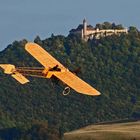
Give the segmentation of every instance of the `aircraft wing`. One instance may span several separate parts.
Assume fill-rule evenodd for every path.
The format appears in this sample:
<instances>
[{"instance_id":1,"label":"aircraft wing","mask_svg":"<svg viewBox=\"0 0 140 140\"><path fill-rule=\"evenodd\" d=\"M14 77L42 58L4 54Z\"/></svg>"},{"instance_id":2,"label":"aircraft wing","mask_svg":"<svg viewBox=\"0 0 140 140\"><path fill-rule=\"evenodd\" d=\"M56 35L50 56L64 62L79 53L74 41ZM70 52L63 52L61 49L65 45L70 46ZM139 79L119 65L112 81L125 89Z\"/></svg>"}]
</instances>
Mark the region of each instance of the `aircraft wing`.
<instances>
[{"instance_id":1,"label":"aircraft wing","mask_svg":"<svg viewBox=\"0 0 140 140\"><path fill-rule=\"evenodd\" d=\"M101 93L87 83L85 82L81 79L75 75L71 72L69 71L64 71L66 72L54 73L55 76L70 87L76 91L83 94L95 96L100 95Z\"/></svg>"},{"instance_id":2,"label":"aircraft wing","mask_svg":"<svg viewBox=\"0 0 140 140\"><path fill-rule=\"evenodd\" d=\"M15 79L22 84L24 84L30 81L20 73L16 71L16 69L14 65L8 64L0 64L0 66L4 71L5 74L9 74L10 75Z\"/></svg>"},{"instance_id":3,"label":"aircraft wing","mask_svg":"<svg viewBox=\"0 0 140 140\"><path fill-rule=\"evenodd\" d=\"M52 56L45 50L37 44L35 43L30 43L30 42L26 44L25 47L26 51L27 51L39 62L46 68L52 68L56 66L57 64L59 67L60 68L66 69L65 67Z\"/></svg>"}]
</instances>

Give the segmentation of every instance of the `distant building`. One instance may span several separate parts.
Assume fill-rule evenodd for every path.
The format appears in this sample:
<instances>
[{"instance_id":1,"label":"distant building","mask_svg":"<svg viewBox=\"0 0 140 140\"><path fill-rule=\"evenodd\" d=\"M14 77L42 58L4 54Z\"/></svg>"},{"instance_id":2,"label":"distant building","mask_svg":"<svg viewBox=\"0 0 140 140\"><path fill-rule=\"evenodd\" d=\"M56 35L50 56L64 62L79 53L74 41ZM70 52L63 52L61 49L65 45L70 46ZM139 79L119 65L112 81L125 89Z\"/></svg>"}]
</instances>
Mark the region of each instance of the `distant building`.
<instances>
[{"instance_id":1,"label":"distant building","mask_svg":"<svg viewBox=\"0 0 140 140\"><path fill-rule=\"evenodd\" d=\"M89 40L87 39L92 39L94 38L99 39L101 37L109 36L114 34L119 35L122 33L123 33L127 34L128 32L128 30L126 29L101 29L101 30L97 28L92 27L94 26L88 25L87 26L87 22L84 18L83 23L84 24L81 24L75 29L70 30L70 34L74 34L79 36L85 41Z\"/></svg>"}]
</instances>

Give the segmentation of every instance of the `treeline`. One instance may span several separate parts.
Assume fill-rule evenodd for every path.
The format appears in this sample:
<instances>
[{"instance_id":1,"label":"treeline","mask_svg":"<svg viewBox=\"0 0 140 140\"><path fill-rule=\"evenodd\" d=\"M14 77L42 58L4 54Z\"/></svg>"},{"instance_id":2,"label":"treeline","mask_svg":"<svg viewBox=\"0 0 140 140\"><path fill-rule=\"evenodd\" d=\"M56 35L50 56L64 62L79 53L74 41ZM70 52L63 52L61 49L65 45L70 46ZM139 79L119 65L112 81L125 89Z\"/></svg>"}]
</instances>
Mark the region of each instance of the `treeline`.
<instances>
[{"instance_id":1,"label":"treeline","mask_svg":"<svg viewBox=\"0 0 140 140\"><path fill-rule=\"evenodd\" d=\"M55 84L50 81L52 80L29 78L31 82L25 85L21 85L9 76L5 75L1 70L0 73L0 130L1 128L0 137L3 138L4 130L10 130L14 129L19 135L18 139L31 139L35 136L39 139L50 137L49 139L59 139L63 134L63 132L69 131L83 126L97 122L134 118L140 118L140 40L140 32L134 27L129 27L129 34L123 34L119 36L115 35L102 38L98 40L95 39L84 42L76 36L71 36L65 37L60 35L56 36L54 35L42 41L38 35L34 41L40 45L72 71L79 69L78 77L79 76L101 92L103 95L96 97L92 97L79 94L72 90L70 95L66 96L61 95L64 88L64 84ZM27 42L27 39L20 41L16 41L11 44L4 50L0 54L0 63L10 63L19 66L40 66L40 64L24 50L24 47ZM8 131L7 137L11 133ZM33 122L38 122L37 125Z\"/></svg>"}]
</instances>

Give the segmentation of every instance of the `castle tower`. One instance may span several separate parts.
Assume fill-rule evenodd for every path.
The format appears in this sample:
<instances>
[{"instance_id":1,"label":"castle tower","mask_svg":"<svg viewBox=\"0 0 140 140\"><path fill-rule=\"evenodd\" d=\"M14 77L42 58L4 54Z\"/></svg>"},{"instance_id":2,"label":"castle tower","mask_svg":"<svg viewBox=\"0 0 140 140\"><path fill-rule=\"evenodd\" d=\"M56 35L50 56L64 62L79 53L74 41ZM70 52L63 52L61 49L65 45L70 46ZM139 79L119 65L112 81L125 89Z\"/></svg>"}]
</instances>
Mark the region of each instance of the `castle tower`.
<instances>
[{"instance_id":1,"label":"castle tower","mask_svg":"<svg viewBox=\"0 0 140 140\"><path fill-rule=\"evenodd\" d=\"M85 18L83 21L83 39L86 40L87 30L87 23Z\"/></svg>"}]
</instances>

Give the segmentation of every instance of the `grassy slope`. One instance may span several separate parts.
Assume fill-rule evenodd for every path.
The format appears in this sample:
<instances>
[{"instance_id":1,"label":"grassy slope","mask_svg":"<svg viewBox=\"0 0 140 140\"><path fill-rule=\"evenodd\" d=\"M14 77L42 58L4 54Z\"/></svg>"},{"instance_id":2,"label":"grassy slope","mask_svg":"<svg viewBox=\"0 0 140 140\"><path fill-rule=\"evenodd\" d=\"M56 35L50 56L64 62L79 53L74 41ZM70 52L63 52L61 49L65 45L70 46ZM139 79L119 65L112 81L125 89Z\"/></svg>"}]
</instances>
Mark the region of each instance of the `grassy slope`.
<instances>
[{"instance_id":1,"label":"grassy slope","mask_svg":"<svg viewBox=\"0 0 140 140\"><path fill-rule=\"evenodd\" d=\"M119 123L111 124L93 125L85 127L81 129L77 130L67 133L65 133L64 138L64 140L140 140L140 121L136 121L138 122Z\"/></svg>"}]
</instances>

